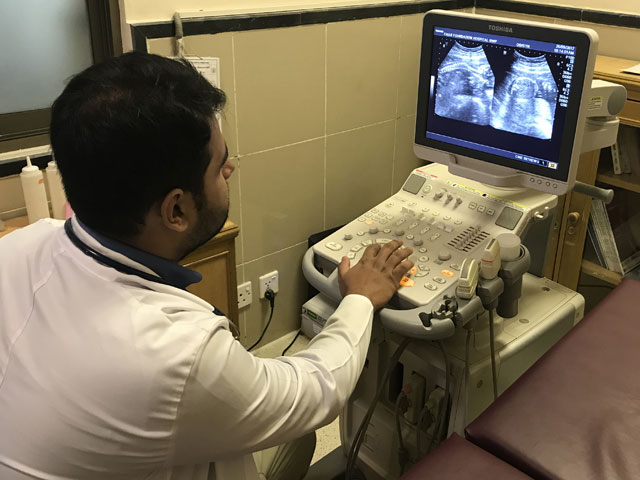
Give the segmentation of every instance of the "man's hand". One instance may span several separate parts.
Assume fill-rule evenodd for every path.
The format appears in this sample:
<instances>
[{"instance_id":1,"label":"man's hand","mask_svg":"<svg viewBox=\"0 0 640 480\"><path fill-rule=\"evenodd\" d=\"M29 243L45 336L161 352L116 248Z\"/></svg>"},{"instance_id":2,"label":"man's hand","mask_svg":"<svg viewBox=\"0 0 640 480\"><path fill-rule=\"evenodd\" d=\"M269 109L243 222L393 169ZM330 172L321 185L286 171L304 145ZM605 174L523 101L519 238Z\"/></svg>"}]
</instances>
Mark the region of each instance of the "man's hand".
<instances>
[{"instance_id":1,"label":"man's hand","mask_svg":"<svg viewBox=\"0 0 640 480\"><path fill-rule=\"evenodd\" d=\"M359 294L368 297L376 310L384 306L400 286L399 283L403 276L413 267L413 262L407 259L414 251L410 248L400 249L402 242L395 240L382 246L375 244L368 246L359 262L351 268L349 258L343 257L338 267L339 275L339 284L342 295Z\"/></svg>"}]
</instances>

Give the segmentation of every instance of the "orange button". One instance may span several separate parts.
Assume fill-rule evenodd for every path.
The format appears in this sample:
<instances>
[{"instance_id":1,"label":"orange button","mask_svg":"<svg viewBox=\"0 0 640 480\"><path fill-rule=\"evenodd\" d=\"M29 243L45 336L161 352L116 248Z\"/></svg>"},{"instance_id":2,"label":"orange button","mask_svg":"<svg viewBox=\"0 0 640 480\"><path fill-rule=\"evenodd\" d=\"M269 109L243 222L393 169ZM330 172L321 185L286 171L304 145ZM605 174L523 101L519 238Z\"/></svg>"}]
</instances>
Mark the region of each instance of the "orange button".
<instances>
[{"instance_id":1,"label":"orange button","mask_svg":"<svg viewBox=\"0 0 640 480\"><path fill-rule=\"evenodd\" d=\"M402 278L400 282L400 285L407 288L413 287L415 284L415 282L411 279L405 276L405 277Z\"/></svg>"},{"instance_id":2,"label":"orange button","mask_svg":"<svg viewBox=\"0 0 640 480\"><path fill-rule=\"evenodd\" d=\"M418 268L414 266L415 267L412 267L408 273L410 274L408 275L414 275L418 272Z\"/></svg>"},{"instance_id":3,"label":"orange button","mask_svg":"<svg viewBox=\"0 0 640 480\"><path fill-rule=\"evenodd\" d=\"M367 220L366 219L365 224L370 225L374 224L373 223L373 221L371 220Z\"/></svg>"},{"instance_id":4,"label":"orange button","mask_svg":"<svg viewBox=\"0 0 640 480\"><path fill-rule=\"evenodd\" d=\"M444 276L449 278L453 278L455 275L455 273L449 270L442 270L441 273Z\"/></svg>"}]
</instances>

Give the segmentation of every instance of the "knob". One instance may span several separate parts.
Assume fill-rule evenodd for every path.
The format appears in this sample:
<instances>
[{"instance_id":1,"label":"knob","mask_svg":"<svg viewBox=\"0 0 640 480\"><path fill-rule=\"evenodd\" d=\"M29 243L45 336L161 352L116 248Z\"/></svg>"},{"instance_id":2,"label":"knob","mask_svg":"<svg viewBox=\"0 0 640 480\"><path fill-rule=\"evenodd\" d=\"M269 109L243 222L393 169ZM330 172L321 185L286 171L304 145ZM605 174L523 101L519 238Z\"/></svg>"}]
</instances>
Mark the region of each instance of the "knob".
<instances>
[{"instance_id":1,"label":"knob","mask_svg":"<svg viewBox=\"0 0 640 480\"><path fill-rule=\"evenodd\" d=\"M415 239L413 242L414 246L421 246L423 244L423 240L421 239Z\"/></svg>"},{"instance_id":2,"label":"knob","mask_svg":"<svg viewBox=\"0 0 640 480\"><path fill-rule=\"evenodd\" d=\"M352 235L347 233L347 234L344 235L343 239L349 241L347 240L351 240L353 238Z\"/></svg>"},{"instance_id":3,"label":"knob","mask_svg":"<svg viewBox=\"0 0 640 480\"><path fill-rule=\"evenodd\" d=\"M399 229L401 230L397 230L394 232L396 236L400 236L404 235L404 230L403 230Z\"/></svg>"},{"instance_id":4,"label":"knob","mask_svg":"<svg viewBox=\"0 0 640 480\"><path fill-rule=\"evenodd\" d=\"M369 230L370 235L371 234L375 234L379 232L377 231L379 231L377 227L373 227L369 228Z\"/></svg>"},{"instance_id":5,"label":"knob","mask_svg":"<svg viewBox=\"0 0 640 480\"><path fill-rule=\"evenodd\" d=\"M453 195L450 193L448 194L447 195L447 202L449 202L453 199Z\"/></svg>"},{"instance_id":6,"label":"knob","mask_svg":"<svg viewBox=\"0 0 640 480\"><path fill-rule=\"evenodd\" d=\"M442 261L446 261L450 259L451 257L451 256L450 252L446 251L443 250L438 253L438 259Z\"/></svg>"},{"instance_id":7,"label":"knob","mask_svg":"<svg viewBox=\"0 0 640 480\"><path fill-rule=\"evenodd\" d=\"M446 192L446 189L441 189L434 195L434 199L438 200L443 197L443 196Z\"/></svg>"},{"instance_id":8,"label":"knob","mask_svg":"<svg viewBox=\"0 0 640 480\"><path fill-rule=\"evenodd\" d=\"M455 204L458 205L462 203L463 199L461 197L457 197L456 200Z\"/></svg>"},{"instance_id":9,"label":"knob","mask_svg":"<svg viewBox=\"0 0 640 480\"><path fill-rule=\"evenodd\" d=\"M577 224L580 219L580 213L578 212L570 212L567 217L567 219L568 223L573 225Z\"/></svg>"}]
</instances>

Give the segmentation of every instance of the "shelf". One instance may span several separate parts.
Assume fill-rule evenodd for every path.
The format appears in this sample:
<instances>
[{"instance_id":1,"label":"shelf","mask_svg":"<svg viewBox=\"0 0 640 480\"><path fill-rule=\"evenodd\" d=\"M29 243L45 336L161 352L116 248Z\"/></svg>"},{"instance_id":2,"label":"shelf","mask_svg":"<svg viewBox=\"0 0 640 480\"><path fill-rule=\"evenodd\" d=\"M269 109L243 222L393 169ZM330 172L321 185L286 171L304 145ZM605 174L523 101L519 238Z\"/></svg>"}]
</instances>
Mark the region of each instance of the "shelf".
<instances>
[{"instance_id":1,"label":"shelf","mask_svg":"<svg viewBox=\"0 0 640 480\"><path fill-rule=\"evenodd\" d=\"M609 270L595 263L588 260L583 259L581 266L581 271L586 274L611 284L615 286L621 283L622 279L621 275L615 272Z\"/></svg>"},{"instance_id":2,"label":"shelf","mask_svg":"<svg viewBox=\"0 0 640 480\"><path fill-rule=\"evenodd\" d=\"M632 173L616 174L611 170L607 170L601 173L598 173L597 178L598 181L613 186L638 193L640 193L640 175L634 174Z\"/></svg>"}]
</instances>

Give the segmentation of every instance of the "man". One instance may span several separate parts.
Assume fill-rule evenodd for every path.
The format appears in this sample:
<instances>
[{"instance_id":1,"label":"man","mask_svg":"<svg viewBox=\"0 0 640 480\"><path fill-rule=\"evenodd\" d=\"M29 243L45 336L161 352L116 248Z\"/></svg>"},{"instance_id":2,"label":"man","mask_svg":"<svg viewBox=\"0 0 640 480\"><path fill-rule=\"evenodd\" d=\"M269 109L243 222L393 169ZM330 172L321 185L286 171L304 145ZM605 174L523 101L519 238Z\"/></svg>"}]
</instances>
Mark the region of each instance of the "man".
<instances>
[{"instance_id":1,"label":"man","mask_svg":"<svg viewBox=\"0 0 640 480\"><path fill-rule=\"evenodd\" d=\"M345 298L324 329L303 352L288 358L257 359L234 339L222 312L183 289L201 277L175 262L219 232L228 213L227 180L234 170L214 115L224 104L225 97L187 64L152 55L131 53L90 68L73 78L52 107L51 141L74 217L66 222L42 221L2 238L0 248L0 478L157 479L259 479L252 452L284 444L295 450L296 440L336 418L352 391L363 366L369 341L373 311L385 304L398 287L400 279L412 266L409 249L400 249L400 241L368 248L354 268L345 257L339 267L341 290ZM259 460L267 478L296 479L305 475L312 449L300 447L301 461L274 448Z\"/></svg>"}]
</instances>

